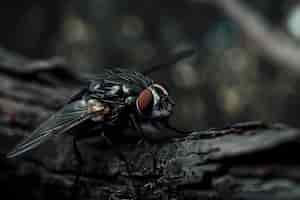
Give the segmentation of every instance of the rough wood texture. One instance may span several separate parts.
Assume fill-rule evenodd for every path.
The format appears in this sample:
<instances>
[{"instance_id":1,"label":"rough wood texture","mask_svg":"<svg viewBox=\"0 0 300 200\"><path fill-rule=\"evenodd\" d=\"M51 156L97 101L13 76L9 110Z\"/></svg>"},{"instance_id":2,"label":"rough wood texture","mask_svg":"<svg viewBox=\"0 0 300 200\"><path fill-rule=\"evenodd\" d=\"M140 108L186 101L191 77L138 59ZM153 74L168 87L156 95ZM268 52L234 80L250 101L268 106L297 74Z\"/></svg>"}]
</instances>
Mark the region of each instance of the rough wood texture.
<instances>
[{"instance_id":1,"label":"rough wood texture","mask_svg":"<svg viewBox=\"0 0 300 200\"><path fill-rule=\"evenodd\" d=\"M246 200L265 199L300 199L300 193L300 159L298 158L300 131L280 124L274 124L270 125L258 122L251 122L232 125L224 128L195 132L189 136L161 141L154 144L119 143L109 147L103 147L97 139L85 142L79 145L86 163L78 195L78 199L218 199L242 199ZM9 150L16 142L27 134L40 122L57 109L80 85L76 74L70 71L57 59L46 61L32 62L20 56L11 54L2 49L0 57L0 77L2 81L0 85L0 147L3 154ZM20 158L8 160L3 157L0 163L0 184L3 197L10 199L66 199L70 197L75 173L75 164L69 137L50 142ZM121 151L129 163L128 167L117 155L116 151ZM206 135L212 134L223 135L212 139L205 139Z\"/></svg>"}]
</instances>

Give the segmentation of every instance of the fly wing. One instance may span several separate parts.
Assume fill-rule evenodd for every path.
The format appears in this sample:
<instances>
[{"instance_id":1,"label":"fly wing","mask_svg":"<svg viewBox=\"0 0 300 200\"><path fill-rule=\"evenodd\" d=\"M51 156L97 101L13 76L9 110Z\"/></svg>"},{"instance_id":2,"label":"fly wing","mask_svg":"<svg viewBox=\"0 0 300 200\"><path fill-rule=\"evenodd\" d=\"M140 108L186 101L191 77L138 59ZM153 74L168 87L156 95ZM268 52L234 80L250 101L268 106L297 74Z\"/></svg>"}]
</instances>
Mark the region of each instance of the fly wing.
<instances>
[{"instance_id":1,"label":"fly wing","mask_svg":"<svg viewBox=\"0 0 300 200\"><path fill-rule=\"evenodd\" d=\"M78 125L84 121L94 116L93 113L89 112L88 105L85 100L79 100L68 104L64 106L64 107L54 114L47 120L41 124L38 128L34 130L32 134L30 135L18 144L15 147L12 151L7 154L8 158L14 157L19 155L36 147L53 136L58 135L64 133L74 127Z\"/></svg>"}]
</instances>

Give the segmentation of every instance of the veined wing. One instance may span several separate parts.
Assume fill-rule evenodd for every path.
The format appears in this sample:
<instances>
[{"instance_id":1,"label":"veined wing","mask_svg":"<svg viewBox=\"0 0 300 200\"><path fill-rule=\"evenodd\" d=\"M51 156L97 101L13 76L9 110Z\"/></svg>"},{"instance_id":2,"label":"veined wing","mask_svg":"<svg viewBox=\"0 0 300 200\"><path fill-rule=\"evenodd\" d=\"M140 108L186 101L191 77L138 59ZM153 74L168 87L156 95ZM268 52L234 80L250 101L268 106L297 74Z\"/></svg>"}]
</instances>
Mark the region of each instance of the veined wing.
<instances>
[{"instance_id":1,"label":"veined wing","mask_svg":"<svg viewBox=\"0 0 300 200\"><path fill-rule=\"evenodd\" d=\"M50 138L56 135L62 134L86 120L92 118L96 112L91 112L90 105L84 100L79 100L73 102L66 105L44 122L36 129L34 130L32 134L16 145L14 149L7 154L8 159L9 158L17 156L38 146ZM100 110L98 108L97 112Z\"/></svg>"}]
</instances>

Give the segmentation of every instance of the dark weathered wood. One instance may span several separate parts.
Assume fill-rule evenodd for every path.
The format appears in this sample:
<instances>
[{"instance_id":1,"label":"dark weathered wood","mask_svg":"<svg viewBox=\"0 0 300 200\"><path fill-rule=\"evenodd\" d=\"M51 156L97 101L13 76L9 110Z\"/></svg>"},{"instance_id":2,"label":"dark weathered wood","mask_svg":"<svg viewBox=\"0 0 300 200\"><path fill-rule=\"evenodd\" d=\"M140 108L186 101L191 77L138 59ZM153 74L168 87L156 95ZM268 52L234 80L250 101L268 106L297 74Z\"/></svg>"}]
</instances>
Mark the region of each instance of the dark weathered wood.
<instances>
[{"instance_id":1,"label":"dark weathered wood","mask_svg":"<svg viewBox=\"0 0 300 200\"><path fill-rule=\"evenodd\" d=\"M298 157L300 131L278 124L266 124L258 122L236 124L219 129L213 129L195 132L185 137L153 142L152 144L115 144L105 148L98 138L80 143L80 148L84 156L85 165L79 195L80 199L201 199L273 199L299 199L300 161ZM0 147L3 154L9 150L16 142L27 134L44 119L52 113L64 103L68 97L78 89L80 85L77 76L63 65L57 68L57 63L48 63L46 68L37 69L39 62L32 62L22 57L2 51L0 63L0 77L2 81L0 85ZM66 137L51 141L22 157L8 160L3 157L0 161L0 185L4 195L9 195L11 199L29 198L34 199L65 199L70 197L76 167L70 137ZM117 156L116 151L121 151L130 165L128 170L124 162ZM29 62L37 64L33 69L28 70L21 67L26 67ZM202 139L211 134L223 135L212 139ZM61 69L68 79L62 79L59 75Z\"/></svg>"}]
</instances>

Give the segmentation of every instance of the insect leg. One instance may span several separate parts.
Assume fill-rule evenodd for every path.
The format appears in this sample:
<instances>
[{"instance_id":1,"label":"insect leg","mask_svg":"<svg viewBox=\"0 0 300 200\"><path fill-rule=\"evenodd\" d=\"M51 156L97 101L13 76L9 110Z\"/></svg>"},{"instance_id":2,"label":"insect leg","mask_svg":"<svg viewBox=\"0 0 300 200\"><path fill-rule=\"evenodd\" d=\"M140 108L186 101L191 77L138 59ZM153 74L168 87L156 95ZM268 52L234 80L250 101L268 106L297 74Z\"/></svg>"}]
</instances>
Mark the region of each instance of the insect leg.
<instances>
[{"instance_id":1,"label":"insect leg","mask_svg":"<svg viewBox=\"0 0 300 200\"><path fill-rule=\"evenodd\" d=\"M130 115L130 119L134 128L137 130L141 137L142 138L141 141L137 142L140 144L142 142L147 142L145 143L150 144L149 139L148 141L140 125L137 121L136 117L132 114ZM156 153L154 153L154 152L150 150L149 152L152 157L153 163L153 173L156 174L157 170L157 166Z\"/></svg>"},{"instance_id":2,"label":"insect leg","mask_svg":"<svg viewBox=\"0 0 300 200\"><path fill-rule=\"evenodd\" d=\"M145 135L141 127L138 123L135 116L132 114L130 114L130 120L132 124L134 129L139 133L143 141L147 140L146 139Z\"/></svg>"}]
</instances>

